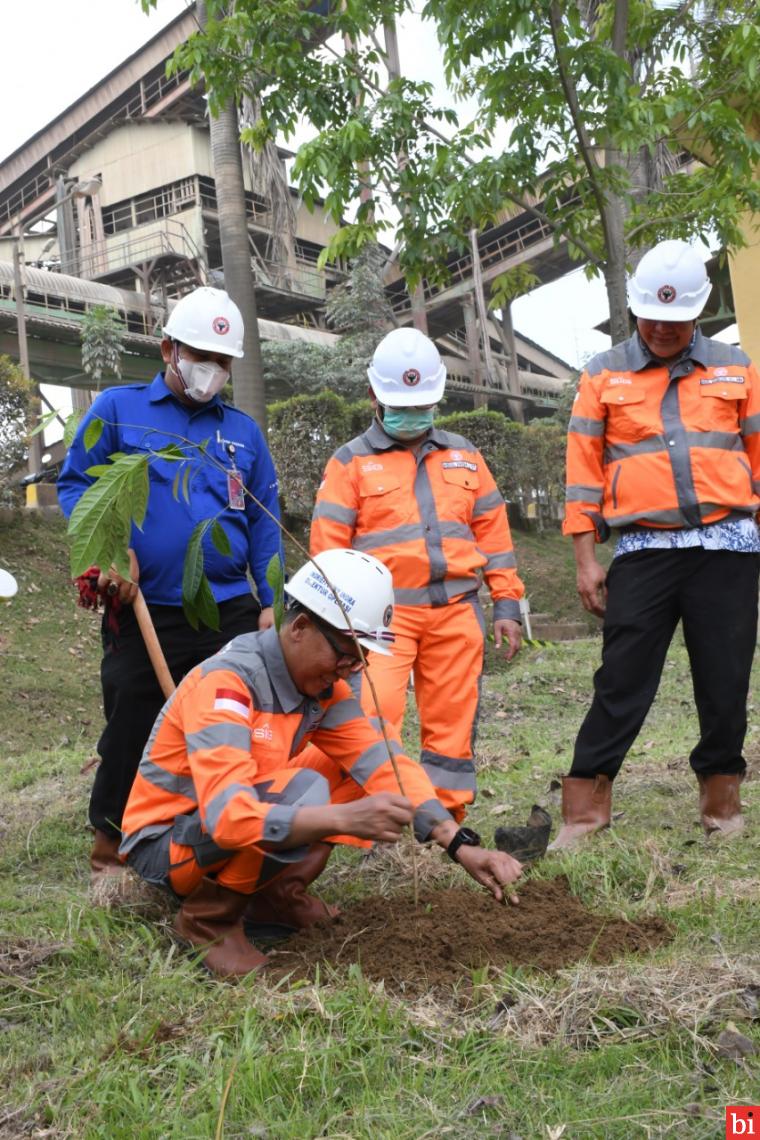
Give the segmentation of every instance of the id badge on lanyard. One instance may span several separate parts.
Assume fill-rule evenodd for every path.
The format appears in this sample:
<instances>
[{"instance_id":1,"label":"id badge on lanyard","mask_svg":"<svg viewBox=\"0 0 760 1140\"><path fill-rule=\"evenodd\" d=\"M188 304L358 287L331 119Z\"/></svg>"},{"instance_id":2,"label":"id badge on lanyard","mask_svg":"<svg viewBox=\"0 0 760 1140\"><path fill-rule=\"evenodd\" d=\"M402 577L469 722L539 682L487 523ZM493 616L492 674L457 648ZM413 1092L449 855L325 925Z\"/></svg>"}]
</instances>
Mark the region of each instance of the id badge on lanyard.
<instances>
[{"instance_id":1,"label":"id badge on lanyard","mask_svg":"<svg viewBox=\"0 0 760 1140\"><path fill-rule=\"evenodd\" d=\"M228 444L227 449L232 464L231 468L227 473L228 505L230 509L241 511L245 510L245 491L242 477L235 464L235 449L234 445Z\"/></svg>"}]
</instances>

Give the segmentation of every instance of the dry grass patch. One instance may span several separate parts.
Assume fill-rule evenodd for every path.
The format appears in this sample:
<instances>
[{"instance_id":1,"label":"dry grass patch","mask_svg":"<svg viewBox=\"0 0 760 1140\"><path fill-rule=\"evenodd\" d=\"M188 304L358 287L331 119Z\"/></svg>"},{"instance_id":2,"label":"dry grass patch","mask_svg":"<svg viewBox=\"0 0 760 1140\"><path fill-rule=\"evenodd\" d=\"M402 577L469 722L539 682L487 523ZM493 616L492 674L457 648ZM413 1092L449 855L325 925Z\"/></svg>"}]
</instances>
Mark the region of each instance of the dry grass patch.
<instances>
[{"instance_id":1,"label":"dry grass patch","mask_svg":"<svg viewBox=\"0 0 760 1140\"><path fill-rule=\"evenodd\" d=\"M524 1045L535 1048L559 1041L577 1049L595 1049L607 1044L647 1040L680 1028L709 1050L718 1051L715 1039L726 1022L758 1019L760 956L731 961L719 960L633 968L629 965L585 966L560 973L550 991L542 984L520 978L510 979L510 989L496 998L495 1008L487 1023L490 1028L516 1037Z\"/></svg>"}]
</instances>

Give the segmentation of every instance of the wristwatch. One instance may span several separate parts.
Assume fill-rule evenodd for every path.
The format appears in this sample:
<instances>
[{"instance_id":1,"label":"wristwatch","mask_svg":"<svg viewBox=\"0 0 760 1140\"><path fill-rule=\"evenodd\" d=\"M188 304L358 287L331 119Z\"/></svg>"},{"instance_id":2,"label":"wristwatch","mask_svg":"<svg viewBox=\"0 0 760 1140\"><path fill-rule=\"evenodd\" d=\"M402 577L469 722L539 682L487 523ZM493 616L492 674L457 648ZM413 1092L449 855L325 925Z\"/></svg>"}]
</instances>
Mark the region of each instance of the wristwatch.
<instances>
[{"instance_id":1,"label":"wristwatch","mask_svg":"<svg viewBox=\"0 0 760 1140\"><path fill-rule=\"evenodd\" d=\"M445 850L453 861L458 862L457 853L461 846L481 846L481 837L473 830L467 827L460 827Z\"/></svg>"}]
</instances>

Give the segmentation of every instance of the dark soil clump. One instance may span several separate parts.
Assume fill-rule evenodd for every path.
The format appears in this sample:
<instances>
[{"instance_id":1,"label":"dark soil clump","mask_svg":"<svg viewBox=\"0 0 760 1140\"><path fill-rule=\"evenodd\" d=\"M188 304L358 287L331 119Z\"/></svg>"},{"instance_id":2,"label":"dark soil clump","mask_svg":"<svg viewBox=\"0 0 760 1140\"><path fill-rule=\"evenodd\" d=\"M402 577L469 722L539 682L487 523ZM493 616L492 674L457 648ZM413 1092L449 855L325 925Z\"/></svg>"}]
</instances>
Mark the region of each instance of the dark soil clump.
<instances>
[{"instance_id":1,"label":"dark soil clump","mask_svg":"<svg viewBox=\"0 0 760 1140\"><path fill-rule=\"evenodd\" d=\"M664 920L649 916L635 922L593 914L572 894L567 879L562 875L547 881L532 881L519 888L519 907L497 905L489 895L466 888L424 891L416 910L410 894L367 898L344 910L336 922L301 932L276 948L271 957L274 972L312 980L317 967L325 964L340 969L358 963L365 978L385 982L387 989L408 994L448 991L469 980L470 971L487 967L495 971L510 966L529 966L552 972L582 960L603 964L629 953L645 953L671 940L672 930Z\"/></svg>"}]
</instances>

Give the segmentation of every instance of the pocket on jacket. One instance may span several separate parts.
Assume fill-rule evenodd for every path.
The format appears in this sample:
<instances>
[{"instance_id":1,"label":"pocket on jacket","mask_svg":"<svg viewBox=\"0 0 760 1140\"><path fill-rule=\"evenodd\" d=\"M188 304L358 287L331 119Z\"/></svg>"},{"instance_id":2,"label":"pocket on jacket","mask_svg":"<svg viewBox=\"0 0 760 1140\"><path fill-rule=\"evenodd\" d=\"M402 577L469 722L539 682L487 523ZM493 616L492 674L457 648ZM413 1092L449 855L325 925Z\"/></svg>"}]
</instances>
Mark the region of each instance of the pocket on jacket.
<instances>
[{"instance_id":1,"label":"pocket on jacket","mask_svg":"<svg viewBox=\"0 0 760 1140\"><path fill-rule=\"evenodd\" d=\"M661 431L658 407L647 404L645 389L634 386L622 385L604 389L600 395L600 402L607 408L607 434L614 436L616 441L634 442L654 435Z\"/></svg>"},{"instance_id":2,"label":"pocket on jacket","mask_svg":"<svg viewBox=\"0 0 760 1140\"><path fill-rule=\"evenodd\" d=\"M152 454L172 444L177 445L178 440L163 433L149 428L132 427L121 429L121 450L128 454L143 453L149 460L149 470L151 480L170 482L174 479L179 464L167 460L151 458Z\"/></svg>"},{"instance_id":3,"label":"pocket on jacket","mask_svg":"<svg viewBox=\"0 0 760 1140\"><path fill-rule=\"evenodd\" d=\"M745 385L714 384L700 387L700 397L696 412L697 418L697 427L702 431L729 431L738 432L740 428L740 421L743 417L747 393Z\"/></svg>"}]
</instances>

